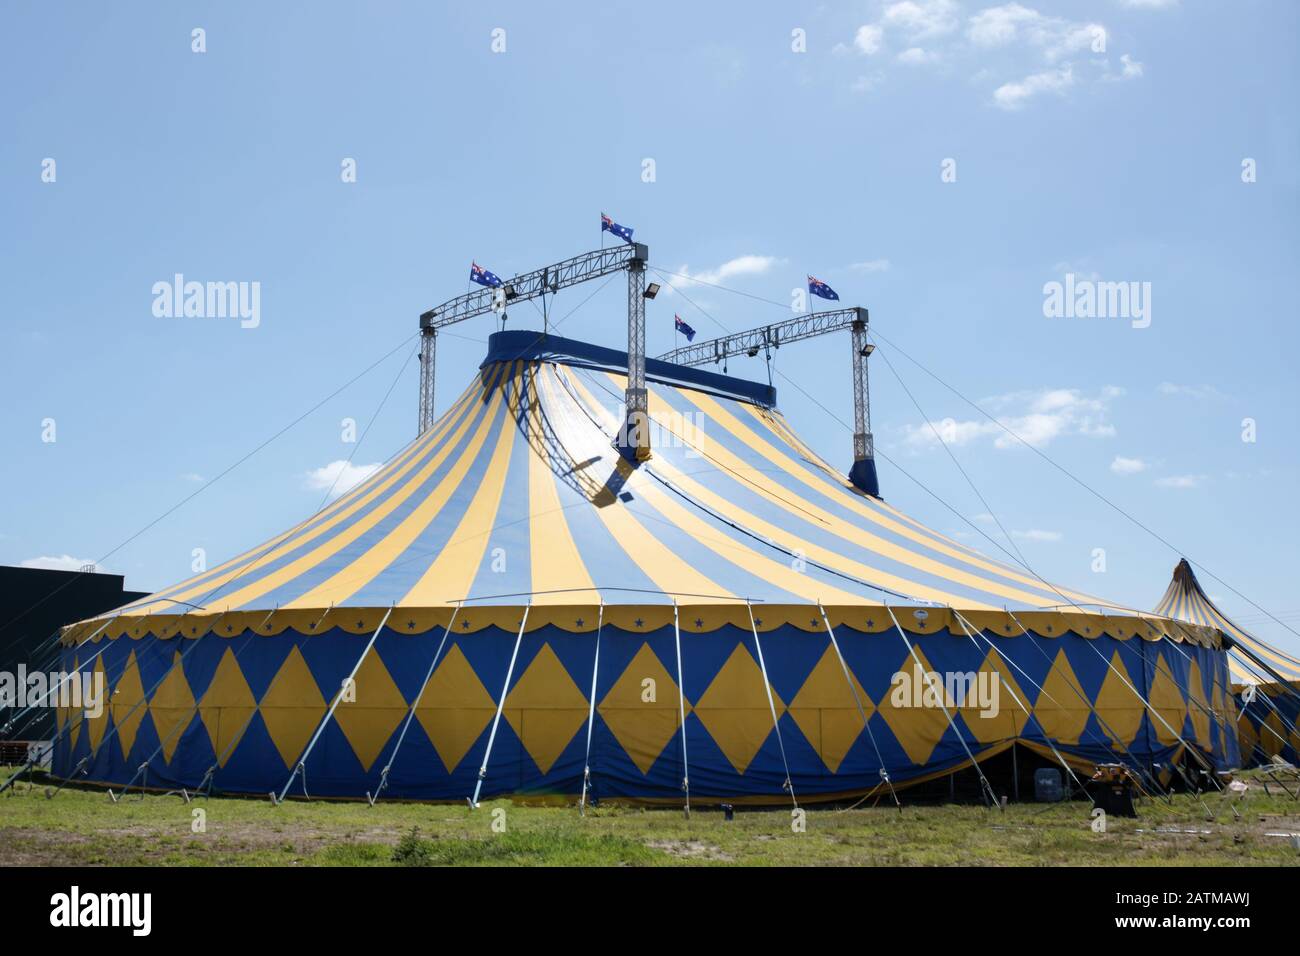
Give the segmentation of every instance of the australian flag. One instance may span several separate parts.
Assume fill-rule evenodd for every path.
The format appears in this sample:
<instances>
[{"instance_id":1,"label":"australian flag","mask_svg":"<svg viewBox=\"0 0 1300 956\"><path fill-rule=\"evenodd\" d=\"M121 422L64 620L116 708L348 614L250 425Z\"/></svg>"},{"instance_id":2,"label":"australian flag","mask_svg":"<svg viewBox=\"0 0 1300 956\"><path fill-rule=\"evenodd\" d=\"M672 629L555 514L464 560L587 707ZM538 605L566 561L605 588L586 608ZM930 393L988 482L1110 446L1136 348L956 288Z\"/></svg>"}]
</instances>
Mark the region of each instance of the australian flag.
<instances>
[{"instance_id":1,"label":"australian flag","mask_svg":"<svg viewBox=\"0 0 1300 956\"><path fill-rule=\"evenodd\" d=\"M693 342L696 332L693 328L678 316L674 314L675 329L686 337L689 342Z\"/></svg>"},{"instance_id":2,"label":"australian flag","mask_svg":"<svg viewBox=\"0 0 1300 956\"><path fill-rule=\"evenodd\" d=\"M615 222L609 217L602 213L601 216L601 226L602 232L607 231L629 243L633 243L633 228L623 226Z\"/></svg>"},{"instance_id":3,"label":"australian flag","mask_svg":"<svg viewBox=\"0 0 1300 956\"><path fill-rule=\"evenodd\" d=\"M471 281L483 286L493 288L499 287L503 284L501 279L493 273L485 269L472 261L471 269L469 277Z\"/></svg>"},{"instance_id":4,"label":"australian flag","mask_svg":"<svg viewBox=\"0 0 1300 956\"><path fill-rule=\"evenodd\" d=\"M830 286L810 275L808 277L808 290L811 295L817 296L825 299L839 301L839 296Z\"/></svg>"}]
</instances>

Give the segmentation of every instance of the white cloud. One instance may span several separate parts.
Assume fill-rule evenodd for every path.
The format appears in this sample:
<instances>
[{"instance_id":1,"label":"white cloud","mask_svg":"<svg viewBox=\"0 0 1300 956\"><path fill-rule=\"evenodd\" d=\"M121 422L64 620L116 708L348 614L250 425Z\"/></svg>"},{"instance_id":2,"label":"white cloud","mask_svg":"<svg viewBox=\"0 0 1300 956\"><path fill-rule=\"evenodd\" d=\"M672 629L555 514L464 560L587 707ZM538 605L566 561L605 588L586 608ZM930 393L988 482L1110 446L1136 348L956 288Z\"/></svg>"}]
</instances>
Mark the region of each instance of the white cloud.
<instances>
[{"instance_id":1,"label":"white cloud","mask_svg":"<svg viewBox=\"0 0 1300 956\"><path fill-rule=\"evenodd\" d=\"M1012 111L1021 109L1033 97L1044 92L1054 93L1060 95L1074 83L1072 67L1068 64L1059 69L1033 74L1019 81L1004 84L994 91L993 100L996 105L1005 110Z\"/></svg>"},{"instance_id":2,"label":"white cloud","mask_svg":"<svg viewBox=\"0 0 1300 956\"><path fill-rule=\"evenodd\" d=\"M976 45L983 47L1004 45L1013 41L1023 26L1041 19L1041 15L1036 11L1025 7L1017 3L1009 3L1001 6L986 8L970 18L967 33L968 38Z\"/></svg>"},{"instance_id":3,"label":"white cloud","mask_svg":"<svg viewBox=\"0 0 1300 956\"><path fill-rule=\"evenodd\" d=\"M860 52L866 55L873 55L880 50L883 38L883 28L878 25L869 24L861 26L855 34L854 45Z\"/></svg>"},{"instance_id":4,"label":"white cloud","mask_svg":"<svg viewBox=\"0 0 1300 956\"><path fill-rule=\"evenodd\" d=\"M20 562L20 566L25 568L59 570L66 571L80 571L83 567L96 565L92 559L77 558L67 554L59 556L43 556L24 560Z\"/></svg>"},{"instance_id":5,"label":"white cloud","mask_svg":"<svg viewBox=\"0 0 1300 956\"><path fill-rule=\"evenodd\" d=\"M1116 474L1127 475L1139 473L1148 469L1149 467L1148 463L1139 458L1132 458L1116 455L1110 465L1110 470Z\"/></svg>"},{"instance_id":6,"label":"white cloud","mask_svg":"<svg viewBox=\"0 0 1300 956\"><path fill-rule=\"evenodd\" d=\"M875 55L891 47L898 51L893 59L902 66L940 62L969 66L973 83L995 85L992 104L1007 110L1019 110L1040 92L1062 93L1070 86L1098 81L1134 79L1143 76L1144 66L1126 53L1120 56L1117 69L1107 57L1110 34L1104 23L1047 14L1018 1L987 6L966 17L954 0L904 0L887 4L878 20L858 27L853 44L862 54Z\"/></svg>"},{"instance_id":7,"label":"white cloud","mask_svg":"<svg viewBox=\"0 0 1300 956\"><path fill-rule=\"evenodd\" d=\"M890 260L883 258L879 258L850 264L849 269L853 271L864 273L872 273L885 272L890 270L891 266Z\"/></svg>"},{"instance_id":8,"label":"white cloud","mask_svg":"<svg viewBox=\"0 0 1300 956\"><path fill-rule=\"evenodd\" d=\"M1162 488L1179 489L1187 489L1199 487L1204 481L1207 476L1201 475L1188 474L1183 475L1163 477L1155 480L1155 485Z\"/></svg>"},{"instance_id":9,"label":"white cloud","mask_svg":"<svg viewBox=\"0 0 1300 956\"><path fill-rule=\"evenodd\" d=\"M699 282L713 284L720 284L730 279L740 276L764 274L774 266L782 264L787 260L778 257L746 254L727 261L714 269L693 273L685 264L676 271L687 278L678 280L684 282Z\"/></svg>"},{"instance_id":10,"label":"white cloud","mask_svg":"<svg viewBox=\"0 0 1300 956\"><path fill-rule=\"evenodd\" d=\"M1108 34L1104 25L1094 22L1074 21L1042 14L1038 11L1013 2L1001 6L987 8L969 18L966 37L974 46L984 48L1003 47L1018 43L1027 47L1047 62L1053 63L1073 53L1088 50L1098 53L1104 53Z\"/></svg>"},{"instance_id":11,"label":"white cloud","mask_svg":"<svg viewBox=\"0 0 1300 956\"><path fill-rule=\"evenodd\" d=\"M916 450L937 446L941 440L951 446L962 446L990 438L997 449L1017 448L1021 443L1004 429L1009 429L1032 447L1044 447L1056 438L1069 435L1103 438L1115 436L1115 429L1106 419L1110 401L1123 394L1123 389L1108 385L1091 397L1076 389L1046 389L1033 392L1017 392L984 400L984 404L997 418L997 422L984 419L960 421L949 418L934 422L934 429L926 424L904 426L905 442Z\"/></svg>"},{"instance_id":12,"label":"white cloud","mask_svg":"<svg viewBox=\"0 0 1300 956\"><path fill-rule=\"evenodd\" d=\"M1012 530L1011 533L1012 537L1021 540L1040 542L1054 542L1062 540L1063 536L1060 532L1040 529L1029 529L1024 531Z\"/></svg>"},{"instance_id":13,"label":"white cloud","mask_svg":"<svg viewBox=\"0 0 1300 956\"><path fill-rule=\"evenodd\" d=\"M205 480L203 476L195 472L188 472L181 475L182 480L195 483L203 483Z\"/></svg>"},{"instance_id":14,"label":"white cloud","mask_svg":"<svg viewBox=\"0 0 1300 956\"><path fill-rule=\"evenodd\" d=\"M854 93L865 93L870 92L879 86L883 78L883 74L879 72L869 75L861 75L853 83L851 88Z\"/></svg>"},{"instance_id":15,"label":"white cloud","mask_svg":"<svg viewBox=\"0 0 1300 956\"><path fill-rule=\"evenodd\" d=\"M362 483L382 467L382 463L376 463L356 465L344 460L336 460L322 467L311 470L306 474L306 488L317 490L330 489L330 498L336 498Z\"/></svg>"},{"instance_id":16,"label":"white cloud","mask_svg":"<svg viewBox=\"0 0 1300 956\"><path fill-rule=\"evenodd\" d=\"M887 27L900 29L914 40L943 35L953 32L958 27L957 4L952 0L901 0L886 6L882 16L882 23Z\"/></svg>"},{"instance_id":17,"label":"white cloud","mask_svg":"<svg viewBox=\"0 0 1300 956\"><path fill-rule=\"evenodd\" d=\"M940 57L937 53L918 47L912 47L903 51L897 55L898 62L910 65L923 65L937 61Z\"/></svg>"},{"instance_id":18,"label":"white cloud","mask_svg":"<svg viewBox=\"0 0 1300 956\"><path fill-rule=\"evenodd\" d=\"M1212 385L1185 385L1168 382L1163 382L1158 386L1158 390L1162 395L1188 397L1200 399L1219 399L1224 397L1223 393Z\"/></svg>"}]
</instances>

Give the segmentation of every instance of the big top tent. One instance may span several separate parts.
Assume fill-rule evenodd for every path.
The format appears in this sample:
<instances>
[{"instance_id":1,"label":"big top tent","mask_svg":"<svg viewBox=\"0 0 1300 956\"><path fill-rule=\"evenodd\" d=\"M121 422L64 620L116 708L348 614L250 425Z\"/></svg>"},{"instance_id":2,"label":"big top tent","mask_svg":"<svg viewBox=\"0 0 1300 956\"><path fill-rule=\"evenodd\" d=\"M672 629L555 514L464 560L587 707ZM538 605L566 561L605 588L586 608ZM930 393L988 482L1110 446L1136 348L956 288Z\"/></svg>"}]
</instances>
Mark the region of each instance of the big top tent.
<instances>
[{"instance_id":1,"label":"big top tent","mask_svg":"<svg viewBox=\"0 0 1300 956\"><path fill-rule=\"evenodd\" d=\"M1220 620L1177 620L1174 608L1144 614L1050 583L927 528L884 500L864 493L801 441L767 385L651 360L646 365L654 442L648 461L629 460L616 448L627 354L536 332L498 332L470 385L433 425L362 484L269 542L116 611L69 627L63 635L65 668L104 676L112 702L97 718L60 709L55 775L102 784L356 798L381 794L429 801L512 794L670 802L686 799L765 803L838 799L931 780L1020 746L1071 771L1118 760L1148 771L1183 759L1223 771L1239 763Z\"/></svg>"}]
</instances>

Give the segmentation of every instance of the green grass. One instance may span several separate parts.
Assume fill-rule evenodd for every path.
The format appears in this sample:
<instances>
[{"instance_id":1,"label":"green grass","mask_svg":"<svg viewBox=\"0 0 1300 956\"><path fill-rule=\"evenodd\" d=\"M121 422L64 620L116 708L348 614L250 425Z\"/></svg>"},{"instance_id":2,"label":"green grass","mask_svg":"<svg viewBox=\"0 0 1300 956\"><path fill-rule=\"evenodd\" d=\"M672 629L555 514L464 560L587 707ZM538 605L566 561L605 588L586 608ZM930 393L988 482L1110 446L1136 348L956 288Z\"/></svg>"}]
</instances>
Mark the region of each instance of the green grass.
<instances>
[{"instance_id":1,"label":"green grass","mask_svg":"<svg viewBox=\"0 0 1300 956\"><path fill-rule=\"evenodd\" d=\"M1088 803L1010 805L1005 812L964 805L924 805L904 799L903 811L885 806L850 810L808 809L804 831L793 829L790 810L738 810L733 822L712 808L697 808L688 821L680 810L601 806L580 817L575 807L541 807L494 800L475 811L459 805L337 803L292 801L277 807L267 799L214 798L187 804L176 796L134 794L116 804L101 790L67 788L47 800L44 785L23 783L0 797L0 865L177 865L450 866L536 865L631 866L662 865L1299 865L1300 852L1271 832L1300 832L1300 803L1277 790L1253 786L1237 820L1218 794L1204 797L1218 818L1209 823L1198 799L1180 794L1172 802L1142 800L1138 820L1111 819L1104 835L1091 831ZM203 827L196 832L196 810L202 811Z\"/></svg>"}]
</instances>

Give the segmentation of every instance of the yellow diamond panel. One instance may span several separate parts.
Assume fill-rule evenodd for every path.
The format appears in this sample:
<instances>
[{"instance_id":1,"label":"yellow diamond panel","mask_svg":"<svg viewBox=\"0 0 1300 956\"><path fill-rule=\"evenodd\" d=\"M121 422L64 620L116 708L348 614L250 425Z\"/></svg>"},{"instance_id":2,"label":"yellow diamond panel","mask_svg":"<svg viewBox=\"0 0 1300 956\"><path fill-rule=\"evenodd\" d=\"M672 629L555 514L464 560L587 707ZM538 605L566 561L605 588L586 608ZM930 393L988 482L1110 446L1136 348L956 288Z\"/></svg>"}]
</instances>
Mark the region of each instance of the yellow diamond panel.
<instances>
[{"instance_id":1,"label":"yellow diamond panel","mask_svg":"<svg viewBox=\"0 0 1300 956\"><path fill-rule=\"evenodd\" d=\"M874 704L851 671L847 679L839 658L830 644L789 705L789 710L792 718L830 771L836 772L854 743L865 728L864 717L869 720L875 710Z\"/></svg>"},{"instance_id":2,"label":"yellow diamond panel","mask_svg":"<svg viewBox=\"0 0 1300 956\"><path fill-rule=\"evenodd\" d=\"M1258 739L1253 725L1249 718L1244 717L1238 721L1238 736L1242 762L1247 765L1251 760L1257 745Z\"/></svg>"},{"instance_id":3,"label":"yellow diamond panel","mask_svg":"<svg viewBox=\"0 0 1300 956\"><path fill-rule=\"evenodd\" d=\"M711 736L739 774L743 774L773 729L773 720L762 672L751 654L743 644L738 644L696 705L695 712ZM773 698L778 718L785 710L785 705L773 689Z\"/></svg>"},{"instance_id":4,"label":"yellow diamond panel","mask_svg":"<svg viewBox=\"0 0 1300 956\"><path fill-rule=\"evenodd\" d=\"M990 650L964 696L962 705L956 708L973 736L982 744L989 744L1018 737L1029 719L1027 711L1028 699L1008 666L996 650Z\"/></svg>"},{"instance_id":5,"label":"yellow diamond panel","mask_svg":"<svg viewBox=\"0 0 1300 956\"><path fill-rule=\"evenodd\" d=\"M1130 677L1117 649L1113 655L1105 678L1094 703L1099 716L1105 721L1102 730L1109 736L1114 733L1125 747L1132 743L1140 726L1145 706L1132 688L1138 687Z\"/></svg>"},{"instance_id":6,"label":"yellow diamond panel","mask_svg":"<svg viewBox=\"0 0 1300 956\"><path fill-rule=\"evenodd\" d=\"M92 674L92 693L96 693L94 688L102 688L101 694L103 698L98 716L86 717L84 710L81 725L86 727L91 752L96 752L105 733L108 718L111 710L113 690L109 689L102 655L97 658ZM133 651L129 664L134 665L134 656Z\"/></svg>"},{"instance_id":7,"label":"yellow diamond panel","mask_svg":"<svg viewBox=\"0 0 1300 956\"><path fill-rule=\"evenodd\" d=\"M195 700L184 674L180 652L174 652L172 667L154 692L148 708L161 744L165 762L169 763L182 736L195 711Z\"/></svg>"},{"instance_id":8,"label":"yellow diamond panel","mask_svg":"<svg viewBox=\"0 0 1300 956\"><path fill-rule=\"evenodd\" d=\"M60 690L57 702L66 702L69 706L60 706L56 708L56 717L61 731L65 724L71 721L71 728L68 732L69 743L68 748L69 754L75 747L80 731L81 711L69 705L73 700L81 701L81 691L84 687L84 681L79 669L79 658L75 656L71 668L67 673L68 679ZM74 692L74 681L78 686ZM78 697L71 696L75 692Z\"/></svg>"},{"instance_id":9,"label":"yellow diamond panel","mask_svg":"<svg viewBox=\"0 0 1300 956\"><path fill-rule=\"evenodd\" d=\"M585 724L588 716L588 702L548 643L546 642L507 696L504 710L505 716L526 750L544 774L548 772L580 727Z\"/></svg>"},{"instance_id":10,"label":"yellow diamond panel","mask_svg":"<svg viewBox=\"0 0 1300 956\"><path fill-rule=\"evenodd\" d=\"M373 651L366 656L354 679L355 700L343 700L335 710L335 719L362 765L368 772L396 728L406 716L408 706L379 655Z\"/></svg>"},{"instance_id":11,"label":"yellow diamond panel","mask_svg":"<svg viewBox=\"0 0 1300 956\"><path fill-rule=\"evenodd\" d=\"M73 667L69 674L74 675L65 683L52 692L52 701L55 705L56 726L58 730L62 731L69 715L69 708L64 702L70 699L68 695L71 689L72 681L77 679L76 675L76 661L74 657Z\"/></svg>"},{"instance_id":12,"label":"yellow diamond panel","mask_svg":"<svg viewBox=\"0 0 1300 956\"><path fill-rule=\"evenodd\" d=\"M1191 659L1188 676L1189 694L1187 705L1187 715L1191 721L1195 742L1205 751L1212 751L1210 733L1211 723L1209 713L1210 705L1204 693L1201 672L1196 659Z\"/></svg>"},{"instance_id":13,"label":"yellow diamond panel","mask_svg":"<svg viewBox=\"0 0 1300 956\"><path fill-rule=\"evenodd\" d=\"M1069 662L1064 650L1060 650L1041 686L1041 690L1033 709L1034 715L1048 737L1066 744L1077 744L1092 711L1087 698Z\"/></svg>"},{"instance_id":14,"label":"yellow diamond panel","mask_svg":"<svg viewBox=\"0 0 1300 956\"><path fill-rule=\"evenodd\" d=\"M1167 747L1177 743L1181 735L1188 706L1178 689L1177 683L1164 656L1160 654L1154 673L1148 699L1151 709L1160 717L1152 719L1153 728L1158 740Z\"/></svg>"},{"instance_id":15,"label":"yellow diamond panel","mask_svg":"<svg viewBox=\"0 0 1300 956\"><path fill-rule=\"evenodd\" d=\"M219 766L224 766L236 748L257 707L257 703L231 649L227 646L199 707L200 717L209 736Z\"/></svg>"},{"instance_id":16,"label":"yellow diamond panel","mask_svg":"<svg viewBox=\"0 0 1300 956\"><path fill-rule=\"evenodd\" d=\"M1277 757L1287 745L1287 735L1283 725L1277 713L1273 710L1265 719L1259 728L1258 735L1259 744L1269 759Z\"/></svg>"},{"instance_id":17,"label":"yellow diamond panel","mask_svg":"<svg viewBox=\"0 0 1300 956\"><path fill-rule=\"evenodd\" d=\"M949 727L948 717L935 701L942 699L942 684L936 693L927 693L926 675L933 670L920 647L915 649L920 661L920 667L910 654L906 652L891 682L891 688L878 703L878 709L906 754L915 766L927 763L935 747Z\"/></svg>"},{"instance_id":18,"label":"yellow diamond panel","mask_svg":"<svg viewBox=\"0 0 1300 956\"><path fill-rule=\"evenodd\" d=\"M125 667L113 692L111 712L123 755L129 755L139 726L145 715L145 707L139 706L144 700L144 690L140 676L136 656L133 650L129 656ZM97 750L100 741L91 736ZM95 729L92 719L92 735ZM101 725L100 733L102 737L103 730Z\"/></svg>"},{"instance_id":19,"label":"yellow diamond panel","mask_svg":"<svg viewBox=\"0 0 1300 956\"><path fill-rule=\"evenodd\" d=\"M647 644L643 644L596 708L619 744L643 774L647 774L666 746L678 735L680 724L679 692L677 683ZM684 703L686 712L690 713L690 701Z\"/></svg>"},{"instance_id":20,"label":"yellow diamond panel","mask_svg":"<svg viewBox=\"0 0 1300 956\"><path fill-rule=\"evenodd\" d=\"M325 713L327 705L299 649L295 645L273 679L259 706L269 734L287 769L294 765Z\"/></svg>"},{"instance_id":21,"label":"yellow diamond panel","mask_svg":"<svg viewBox=\"0 0 1300 956\"><path fill-rule=\"evenodd\" d=\"M1226 747L1231 734L1231 721L1226 703L1223 685L1216 672L1212 692L1213 708L1216 722L1222 735L1222 746ZM1243 759L1248 755L1243 754Z\"/></svg>"},{"instance_id":22,"label":"yellow diamond panel","mask_svg":"<svg viewBox=\"0 0 1300 956\"><path fill-rule=\"evenodd\" d=\"M440 663L424 690L416 716L449 774L455 769L494 716L496 704L457 645L453 645Z\"/></svg>"}]
</instances>

